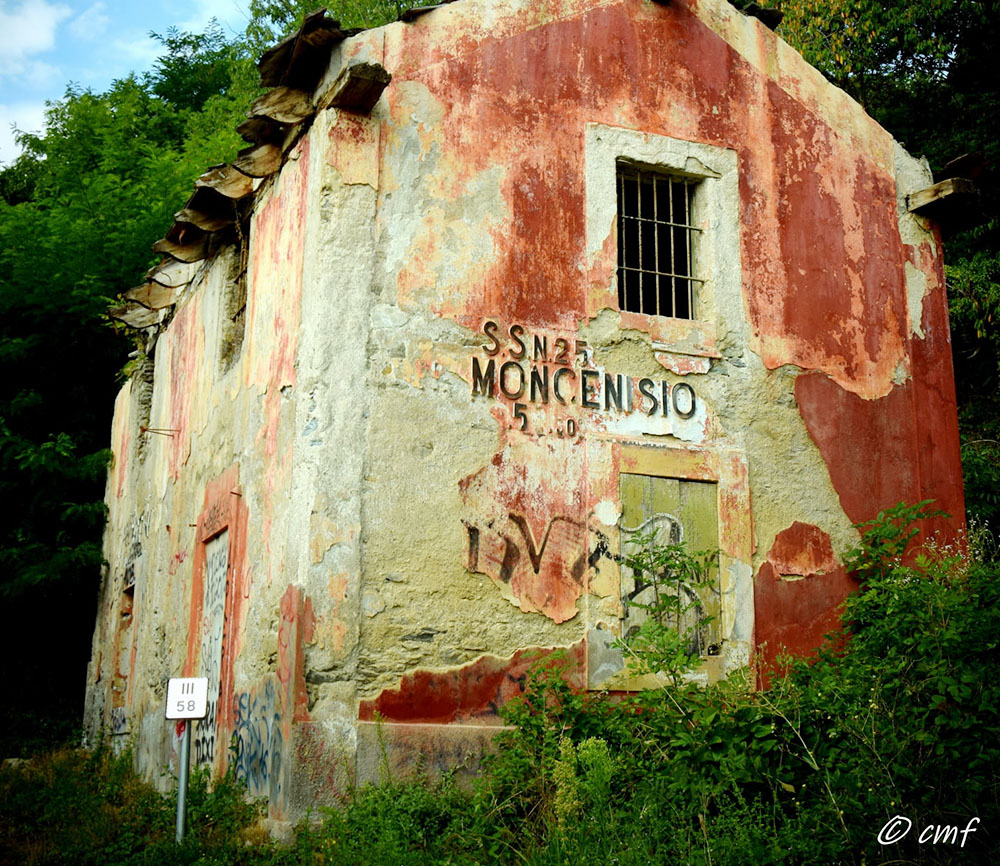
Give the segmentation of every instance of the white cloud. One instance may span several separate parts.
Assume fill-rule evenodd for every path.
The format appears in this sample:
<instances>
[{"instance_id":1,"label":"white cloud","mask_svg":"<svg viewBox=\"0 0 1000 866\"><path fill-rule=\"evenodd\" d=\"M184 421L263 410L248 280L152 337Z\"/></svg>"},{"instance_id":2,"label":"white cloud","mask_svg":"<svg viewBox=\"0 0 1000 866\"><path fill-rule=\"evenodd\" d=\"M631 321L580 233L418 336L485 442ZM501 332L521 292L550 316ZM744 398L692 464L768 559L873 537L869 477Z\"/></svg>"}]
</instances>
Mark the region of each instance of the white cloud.
<instances>
[{"instance_id":1,"label":"white cloud","mask_svg":"<svg viewBox=\"0 0 1000 866\"><path fill-rule=\"evenodd\" d=\"M16 103L12 105L0 105L0 165L10 164L20 153L20 147L16 144L12 125L26 132L41 132L44 128L44 117L45 107L44 103Z\"/></svg>"},{"instance_id":2,"label":"white cloud","mask_svg":"<svg viewBox=\"0 0 1000 866\"><path fill-rule=\"evenodd\" d=\"M243 2L239 0L194 0L193 7L186 20L179 25L179 29L191 32L202 32L213 17L217 19L223 30L227 35L231 36L243 33L249 20L249 15Z\"/></svg>"},{"instance_id":3,"label":"white cloud","mask_svg":"<svg viewBox=\"0 0 1000 866\"><path fill-rule=\"evenodd\" d=\"M135 31L118 35L112 42L112 53L119 66L138 72L148 69L161 54L162 46L149 36L149 31Z\"/></svg>"},{"instance_id":4,"label":"white cloud","mask_svg":"<svg viewBox=\"0 0 1000 866\"><path fill-rule=\"evenodd\" d=\"M104 2L95 2L83 12L78 15L69 25L70 32L78 39L86 41L94 41L105 34L111 21L110 17L106 13L106 6Z\"/></svg>"},{"instance_id":5,"label":"white cloud","mask_svg":"<svg viewBox=\"0 0 1000 866\"><path fill-rule=\"evenodd\" d=\"M72 14L70 8L64 5L50 3L45 0L22 0L17 6L0 0L0 70L0 76L18 76L26 72L32 56L50 50L54 46L56 29L60 22Z\"/></svg>"},{"instance_id":6,"label":"white cloud","mask_svg":"<svg viewBox=\"0 0 1000 866\"><path fill-rule=\"evenodd\" d=\"M36 92L57 88L64 83L62 69L45 62L36 60L25 60L16 78L27 90Z\"/></svg>"}]
</instances>

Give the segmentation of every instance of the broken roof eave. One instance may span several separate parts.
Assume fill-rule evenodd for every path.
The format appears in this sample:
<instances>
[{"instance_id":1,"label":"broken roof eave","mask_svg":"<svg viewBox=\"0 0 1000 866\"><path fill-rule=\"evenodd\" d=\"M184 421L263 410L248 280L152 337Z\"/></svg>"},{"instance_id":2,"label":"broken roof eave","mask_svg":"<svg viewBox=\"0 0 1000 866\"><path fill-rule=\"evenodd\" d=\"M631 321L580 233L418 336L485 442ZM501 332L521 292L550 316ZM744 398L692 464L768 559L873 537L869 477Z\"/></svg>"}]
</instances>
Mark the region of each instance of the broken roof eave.
<instances>
[{"instance_id":1,"label":"broken roof eave","mask_svg":"<svg viewBox=\"0 0 1000 866\"><path fill-rule=\"evenodd\" d=\"M327 17L325 8L307 15L300 29L264 53L258 63L262 86L272 88L255 101L238 131L248 144L231 164L212 166L194 182L195 189L187 202L175 215L173 224L152 249L164 258L146 274L147 282L124 292L120 303L109 310L109 318L137 330L157 329L168 322L172 309L198 277L204 266L241 236L237 228L242 215L250 212L262 182L280 171L291 148L307 130L317 112L329 107L364 113L370 112L392 77L377 63L351 63L345 66L329 85L324 86L334 46L360 30L342 30L337 21ZM166 294L153 287L169 290Z\"/></svg>"}]
</instances>

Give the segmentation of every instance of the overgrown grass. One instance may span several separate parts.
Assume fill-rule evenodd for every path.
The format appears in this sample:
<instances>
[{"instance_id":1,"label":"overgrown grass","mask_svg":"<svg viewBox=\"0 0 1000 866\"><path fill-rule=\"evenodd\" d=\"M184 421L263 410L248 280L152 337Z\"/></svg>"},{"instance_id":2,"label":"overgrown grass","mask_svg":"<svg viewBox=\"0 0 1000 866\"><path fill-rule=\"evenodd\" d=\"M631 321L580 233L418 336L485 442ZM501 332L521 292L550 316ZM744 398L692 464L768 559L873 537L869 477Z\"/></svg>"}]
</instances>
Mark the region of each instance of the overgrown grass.
<instances>
[{"instance_id":1,"label":"overgrown grass","mask_svg":"<svg viewBox=\"0 0 1000 866\"><path fill-rule=\"evenodd\" d=\"M734 864L967 864L997 862L1000 764L1000 569L964 552L938 549L902 560L921 508L898 506L865 527L864 543L847 560L865 585L845 606L848 640L820 653L811 663L790 660L768 691L755 690L746 677L702 689L666 672L664 688L630 696L574 693L551 664L533 671L523 697L505 710L514 728L502 734L474 791L425 780L393 781L351 792L338 809L310 817L285 847L268 840L260 826L260 810L246 803L234 779L223 779L209 792L203 775L193 777L189 839L182 848L173 844L174 799L158 794L133 774L130 757L65 749L0 772L0 862L33 864L473 864L618 864ZM912 830L896 843L880 844L878 832L898 814L912 821ZM647 664L683 664L683 653L637 654ZM955 827L945 835L920 837L925 827Z\"/></svg>"},{"instance_id":2,"label":"overgrown grass","mask_svg":"<svg viewBox=\"0 0 1000 866\"><path fill-rule=\"evenodd\" d=\"M0 769L0 863L78 866L118 864L265 863L275 847L256 823L259 807L246 801L241 790L228 778L209 791L205 774L193 773L189 790L188 835L183 846L175 845L176 800L157 791L133 772L131 752L115 756L105 747L91 752L75 748L64 748Z\"/></svg>"}]
</instances>

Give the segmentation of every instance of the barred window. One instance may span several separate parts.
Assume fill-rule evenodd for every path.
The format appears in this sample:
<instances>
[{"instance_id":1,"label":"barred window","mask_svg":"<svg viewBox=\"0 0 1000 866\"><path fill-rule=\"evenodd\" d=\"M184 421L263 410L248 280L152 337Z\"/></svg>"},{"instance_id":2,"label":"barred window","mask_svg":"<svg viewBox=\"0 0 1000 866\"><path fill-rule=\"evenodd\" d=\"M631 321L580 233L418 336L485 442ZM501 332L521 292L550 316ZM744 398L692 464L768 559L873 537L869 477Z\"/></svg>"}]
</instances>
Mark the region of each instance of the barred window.
<instances>
[{"instance_id":1,"label":"barred window","mask_svg":"<svg viewBox=\"0 0 1000 866\"><path fill-rule=\"evenodd\" d=\"M625 311L687 319L695 318L695 289L702 281L696 278L692 258L693 233L701 231L691 223L691 202L697 179L657 172L619 161L617 166L618 288L619 309Z\"/></svg>"}]
</instances>

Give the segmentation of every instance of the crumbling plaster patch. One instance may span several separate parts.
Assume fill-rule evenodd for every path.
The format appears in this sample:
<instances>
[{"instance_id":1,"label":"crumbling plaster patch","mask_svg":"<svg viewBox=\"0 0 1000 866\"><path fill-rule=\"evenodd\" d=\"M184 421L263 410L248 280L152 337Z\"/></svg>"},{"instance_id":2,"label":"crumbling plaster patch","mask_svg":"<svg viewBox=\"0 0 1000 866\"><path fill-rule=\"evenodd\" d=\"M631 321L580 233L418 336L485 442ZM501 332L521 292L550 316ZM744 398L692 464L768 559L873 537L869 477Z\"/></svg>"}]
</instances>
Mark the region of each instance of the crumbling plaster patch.
<instances>
[{"instance_id":1,"label":"crumbling plaster patch","mask_svg":"<svg viewBox=\"0 0 1000 866\"><path fill-rule=\"evenodd\" d=\"M894 150L898 224L901 241L910 247L910 259L905 264L905 270L910 334L922 340L927 339L922 326L924 300L931 288L938 284L937 274L926 270L925 260L935 261L938 244L938 239L927 219L909 211L906 197L933 184L933 177L926 158L916 159L897 143ZM930 256L923 255L924 250L930 251Z\"/></svg>"},{"instance_id":2,"label":"crumbling plaster patch","mask_svg":"<svg viewBox=\"0 0 1000 866\"><path fill-rule=\"evenodd\" d=\"M422 659L434 666L458 664L486 651L512 652L526 643L541 645L561 642L552 623L543 617L526 617L508 605L483 576L468 573L463 566L467 542L462 522L465 515L459 493L459 481L479 469L484 456L497 447L497 426L484 403L469 407L468 384L447 372L438 378L426 375L419 388L396 380L377 388L370 419L370 449L364 488L364 554L365 592L378 598L386 611L363 621L360 679L365 694L390 685L400 670L407 670ZM426 629L435 630L431 640L405 639ZM429 510L420 506L426 500L435 503Z\"/></svg>"},{"instance_id":3,"label":"crumbling plaster patch","mask_svg":"<svg viewBox=\"0 0 1000 866\"><path fill-rule=\"evenodd\" d=\"M925 336L922 326L923 301L927 291L927 275L908 260L905 267L910 334L924 340Z\"/></svg>"}]
</instances>

